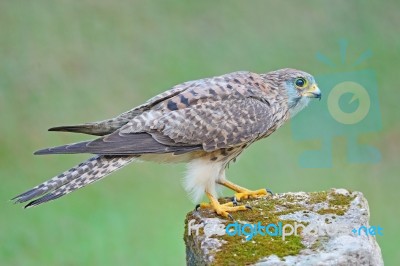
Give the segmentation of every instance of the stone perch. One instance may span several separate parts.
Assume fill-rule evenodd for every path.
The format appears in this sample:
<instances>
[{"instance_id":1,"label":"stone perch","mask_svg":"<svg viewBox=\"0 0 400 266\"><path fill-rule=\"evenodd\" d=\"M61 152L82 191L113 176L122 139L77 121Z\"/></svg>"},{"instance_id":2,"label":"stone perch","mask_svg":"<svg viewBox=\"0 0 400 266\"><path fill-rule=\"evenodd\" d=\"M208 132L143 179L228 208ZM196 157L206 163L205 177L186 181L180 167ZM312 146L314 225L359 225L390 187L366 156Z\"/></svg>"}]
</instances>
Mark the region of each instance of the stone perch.
<instances>
[{"instance_id":1,"label":"stone perch","mask_svg":"<svg viewBox=\"0 0 400 266\"><path fill-rule=\"evenodd\" d=\"M376 266L383 265L383 261L380 248L375 238L383 234L383 229L378 226L369 226L369 209L367 201L361 192L350 192L344 189L333 189L327 192L304 192L277 194L272 197L247 200L239 204L246 204L252 207L253 211L244 211L232 213L235 221L223 219L211 211L204 209L188 213L186 218L184 239L186 244L186 259L187 265L321 265L371 265Z\"/></svg>"}]
</instances>

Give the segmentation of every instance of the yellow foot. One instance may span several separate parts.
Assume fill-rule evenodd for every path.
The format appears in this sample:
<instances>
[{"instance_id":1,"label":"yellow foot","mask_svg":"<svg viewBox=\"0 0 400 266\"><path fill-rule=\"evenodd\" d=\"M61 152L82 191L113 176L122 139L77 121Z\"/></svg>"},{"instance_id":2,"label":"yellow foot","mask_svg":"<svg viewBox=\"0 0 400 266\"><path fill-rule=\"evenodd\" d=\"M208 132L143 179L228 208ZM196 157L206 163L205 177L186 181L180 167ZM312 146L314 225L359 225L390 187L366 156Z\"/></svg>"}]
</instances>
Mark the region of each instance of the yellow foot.
<instances>
[{"instance_id":1,"label":"yellow foot","mask_svg":"<svg viewBox=\"0 0 400 266\"><path fill-rule=\"evenodd\" d=\"M261 189L253 191L249 190L245 190L235 193L234 202L236 201L240 201L244 199L252 198L256 198L261 197L268 195L272 195L272 192L266 189Z\"/></svg>"},{"instance_id":2,"label":"yellow foot","mask_svg":"<svg viewBox=\"0 0 400 266\"><path fill-rule=\"evenodd\" d=\"M211 203L201 202L203 203L201 203L196 206L196 210L200 208L201 209L212 208L212 207ZM234 205L234 202L226 202L228 203L220 204L221 206L232 207L237 205Z\"/></svg>"},{"instance_id":3,"label":"yellow foot","mask_svg":"<svg viewBox=\"0 0 400 266\"><path fill-rule=\"evenodd\" d=\"M265 196L269 194L272 196L273 194L270 190L266 189L261 189L253 191L242 187L235 184L227 180L221 180L217 182L217 183L235 191L235 196L233 199L234 204L243 199L254 198Z\"/></svg>"},{"instance_id":4,"label":"yellow foot","mask_svg":"<svg viewBox=\"0 0 400 266\"><path fill-rule=\"evenodd\" d=\"M202 208L200 209L208 208L214 210L217 214L222 216L226 218L229 218L233 220L233 218L229 212L233 212L251 209L251 207L242 205L243 206L234 206L235 202L229 202L224 204L220 204L216 198L210 194L206 192L206 194L210 201L210 203L201 203L195 207L197 208L195 209Z\"/></svg>"}]
</instances>

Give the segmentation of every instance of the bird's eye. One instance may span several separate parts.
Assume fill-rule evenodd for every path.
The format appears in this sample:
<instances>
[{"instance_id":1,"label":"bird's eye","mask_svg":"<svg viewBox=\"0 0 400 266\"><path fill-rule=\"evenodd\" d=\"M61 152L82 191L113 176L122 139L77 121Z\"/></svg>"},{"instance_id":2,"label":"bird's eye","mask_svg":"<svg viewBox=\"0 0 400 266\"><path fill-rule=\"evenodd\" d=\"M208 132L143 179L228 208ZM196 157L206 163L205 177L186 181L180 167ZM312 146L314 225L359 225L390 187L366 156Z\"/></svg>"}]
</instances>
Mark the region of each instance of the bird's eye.
<instances>
[{"instance_id":1,"label":"bird's eye","mask_svg":"<svg viewBox=\"0 0 400 266\"><path fill-rule=\"evenodd\" d=\"M295 81L295 85L300 88L301 88L305 87L306 83L306 80L303 78L297 78Z\"/></svg>"}]
</instances>

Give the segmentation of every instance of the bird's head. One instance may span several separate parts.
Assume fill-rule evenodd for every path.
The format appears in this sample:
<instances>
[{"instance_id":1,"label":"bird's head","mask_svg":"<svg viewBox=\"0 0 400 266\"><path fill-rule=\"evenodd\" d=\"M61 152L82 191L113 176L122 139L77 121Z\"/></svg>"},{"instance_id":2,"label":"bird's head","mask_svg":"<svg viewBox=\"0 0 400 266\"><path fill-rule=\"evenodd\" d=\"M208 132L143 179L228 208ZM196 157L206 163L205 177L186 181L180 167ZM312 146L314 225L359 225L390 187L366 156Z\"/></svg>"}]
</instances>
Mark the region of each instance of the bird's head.
<instances>
[{"instance_id":1,"label":"bird's head","mask_svg":"<svg viewBox=\"0 0 400 266\"><path fill-rule=\"evenodd\" d=\"M285 99L286 99L291 117L292 117L305 107L306 107L309 102L310 98L314 98L321 99L321 92L317 85L313 76L305 72L299 70L287 68L271 72L267 74L268 79L273 80L273 86L278 88L278 90L286 96Z\"/></svg>"}]
</instances>

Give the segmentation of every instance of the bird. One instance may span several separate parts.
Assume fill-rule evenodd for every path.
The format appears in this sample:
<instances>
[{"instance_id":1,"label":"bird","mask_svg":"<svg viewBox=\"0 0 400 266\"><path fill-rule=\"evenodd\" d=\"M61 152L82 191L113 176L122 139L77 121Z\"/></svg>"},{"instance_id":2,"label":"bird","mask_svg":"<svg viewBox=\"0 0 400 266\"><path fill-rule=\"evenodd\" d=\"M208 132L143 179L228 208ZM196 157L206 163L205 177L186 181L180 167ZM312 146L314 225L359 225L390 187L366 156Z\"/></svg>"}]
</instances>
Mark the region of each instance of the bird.
<instances>
[{"instance_id":1,"label":"bird","mask_svg":"<svg viewBox=\"0 0 400 266\"><path fill-rule=\"evenodd\" d=\"M36 206L59 198L101 179L113 172L135 161L151 161L161 163L187 163L187 170L184 180L184 188L196 203L205 195L209 201L198 204L197 207L210 209L220 216L232 218L231 212L251 209L247 206L236 204L244 199L261 197L270 195L268 189L251 190L240 186L228 180L225 174L226 168L247 148L256 141L268 137L287 121L308 105L311 98L321 99L321 92L313 76L303 71L290 68L285 68L259 74L248 71L238 71L218 76L185 82L175 86L138 106L113 118L100 121L69 126L51 127L49 131L80 133L97 136L91 140L37 150L34 155L57 154L74 154L87 153L93 156L86 161L13 198L15 203L29 202L24 208ZM234 201L222 204L218 200L217 187L222 185L234 191Z\"/></svg>"}]
</instances>

